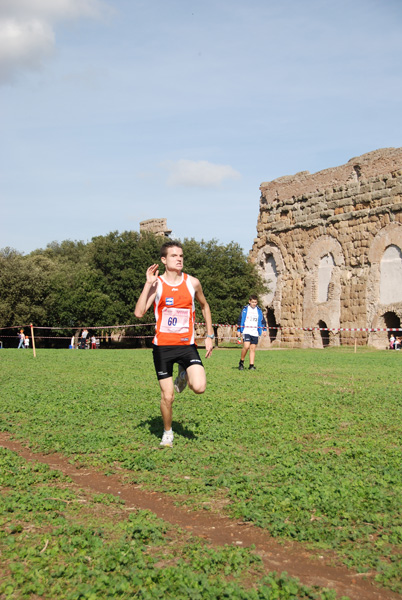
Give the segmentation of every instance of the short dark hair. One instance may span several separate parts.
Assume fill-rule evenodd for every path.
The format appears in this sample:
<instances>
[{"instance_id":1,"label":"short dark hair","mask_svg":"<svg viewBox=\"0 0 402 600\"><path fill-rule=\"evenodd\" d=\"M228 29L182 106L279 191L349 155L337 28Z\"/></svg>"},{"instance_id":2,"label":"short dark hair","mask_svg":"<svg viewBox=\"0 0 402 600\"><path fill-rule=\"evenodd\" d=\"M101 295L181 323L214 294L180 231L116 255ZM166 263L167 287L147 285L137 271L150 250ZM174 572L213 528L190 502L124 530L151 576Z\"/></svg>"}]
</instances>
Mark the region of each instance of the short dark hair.
<instances>
[{"instance_id":1,"label":"short dark hair","mask_svg":"<svg viewBox=\"0 0 402 600\"><path fill-rule=\"evenodd\" d=\"M169 248L176 247L183 249L181 242L173 240L169 240L162 245L160 249L160 258L164 257L166 258L168 251Z\"/></svg>"},{"instance_id":2,"label":"short dark hair","mask_svg":"<svg viewBox=\"0 0 402 600\"><path fill-rule=\"evenodd\" d=\"M249 299L250 300L257 300L258 303L258 296L255 294L250 294Z\"/></svg>"}]
</instances>

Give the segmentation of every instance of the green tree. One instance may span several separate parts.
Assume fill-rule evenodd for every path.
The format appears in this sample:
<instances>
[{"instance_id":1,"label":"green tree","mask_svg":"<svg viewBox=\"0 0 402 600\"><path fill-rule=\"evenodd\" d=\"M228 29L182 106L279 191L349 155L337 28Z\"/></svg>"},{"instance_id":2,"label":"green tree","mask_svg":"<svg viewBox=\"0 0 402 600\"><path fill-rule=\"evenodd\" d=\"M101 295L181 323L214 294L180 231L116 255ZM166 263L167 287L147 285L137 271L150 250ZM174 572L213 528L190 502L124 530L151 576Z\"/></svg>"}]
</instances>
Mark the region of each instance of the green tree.
<instances>
[{"instance_id":1,"label":"green tree","mask_svg":"<svg viewBox=\"0 0 402 600\"><path fill-rule=\"evenodd\" d=\"M96 282L99 292L109 297L111 303L105 311L105 316L110 324L117 324L132 323L135 305L144 284L146 269L159 257L160 237L153 235L141 235L137 232L127 231L122 233L113 232L105 236L99 236L92 239L89 251L91 267L96 277Z\"/></svg>"},{"instance_id":2,"label":"green tree","mask_svg":"<svg viewBox=\"0 0 402 600\"><path fill-rule=\"evenodd\" d=\"M97 304L91 296L93 288L91 284L94 275L88 259L88 245L81 242L64 241L60 244L53 242L44 250L38 250L33 253L49 259L54 265L49 293L45 300L45 305L47 313L46 325L55 327L59 326L78 327L85 323L93 316L93 312L98 313Z\"/></svg>"},{"instance_id":3,"label":"green tree","mask_svg":"<svg viewBox=\"0 0 402 600\"><path fill-rule=\"evenodd\" d=\"M161 274L164 268L159 259L159 251L164 239L151 234L141 235L136 232L126 231L122 233L112 232L105 236L94 237L90 243L66 241L61 243L53 242L44 249L36 250L26 257L9 247L0 251L0 327L11 327L33 323L37 326L61 327L75 329L84 326L121 325L134 323L134 307L144 285L146 269L153 263L159 262ZM184 257L184 271L200 279L207 299L210 305L214 323L235 324L242 305L247 302L249 293L264 294L266 288L255 267L247 258L237 243L222 245L215 240L199 242L193 239L185 239L183 243ZM150 335L149 325L139 329L136 322L135 335ZM154 315L149 311L139 323L153 323ZM202 314L197 304L197 321L202 322ZM59 331L60 335L67 335L68 331Z\"/></svg>"},{"instance_id":4,"label":"green tree","mask_svg":"<svg viewBox=\"0 0 402 600\"><path fill-rule=\"evenodd\" d=\"M55 271L55 265L47 256L36 254L25 256L14 250L7 248L0 251L0 284L1 288L0 313L0 322L3 327L25 325L31 322L44 324L47 320L46 300L50 293L52 276Z\"/></svg>"},{"instance_id":5,"label":"green tree","mask_svg":"<svg viewBox=\"0 0 402 600\"><path fill-rule=\"evenodd\" d=\"M258 272L255 265L248 260L240 246L236 243L232 242L226 245L220 245L216 240L196 242L193 238L184 240L183 244L184 260L184 271L198 278L202 284L203 290L211 308L213 323L236 325L242 306L248 302L250 292L259 295L267 292L267 287ZM197 308L197 320L202 320L201 311Z\"/></svg>"}]
</instances>

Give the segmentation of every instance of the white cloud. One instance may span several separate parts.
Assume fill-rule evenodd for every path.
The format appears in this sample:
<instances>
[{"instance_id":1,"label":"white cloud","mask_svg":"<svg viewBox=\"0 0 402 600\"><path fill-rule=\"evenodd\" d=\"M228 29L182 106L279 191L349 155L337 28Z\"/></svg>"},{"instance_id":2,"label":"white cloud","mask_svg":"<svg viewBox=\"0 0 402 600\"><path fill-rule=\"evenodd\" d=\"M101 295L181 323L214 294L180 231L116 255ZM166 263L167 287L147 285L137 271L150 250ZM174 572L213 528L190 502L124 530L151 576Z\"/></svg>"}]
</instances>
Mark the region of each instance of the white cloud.
<instances>
[{"instance_id":1,"label":"white cloud","mask_svg":"<svg viewBox=\"0 0 402 600\"><path fill-rule=\"evenodd\" d=\"M101 0L2 0L0 6L0 84L12 81L22 71L40 68L45 60L52 54L55 44L54 24L58 21L81 18L95 18L101 15L106 6Z\"/></svg>"},{"instance_id":2,"label":"white cloud","mask_svg":"<svg viewBox=\"0 0 402 600\"><path fill-rule=\"evenodd\" d=\"M165 162L161 165L170 172L167 182L167 186L174 187L180 186L187 187L218 187L224 180L231 179L240 179L240 173L228 165L213 164L207 161L194 161L181 159L176 162L170 161Z\"/></svg>"},{"instance_id":3,"label":"white cloud","mask_svg":"<svg viewBox=\"0 0 402 600\"><path fill-rule=\"evenodd\" d=\"M54 43L54 34L52 29L46 22L35 19L28 21L18 21L14 19L4 19L0 21L0 83L5 81L12 80L17 72L23 69L36 69L40 67L44 58L50 55L53 49Z\"/></svg>"},{"instance_id":4,"label":"white cloud","mask_svg":"<svg viewBox=\"0 0 402 600\"><path fill-rule=\"evenodd\" d=\"M53 20L75 18L88 17L92 18L100 16L103 10L106 6L101 0L2 0L0 6L0 17L29 18L38 18L46 20Z\"/></svg>"}]
</instances>

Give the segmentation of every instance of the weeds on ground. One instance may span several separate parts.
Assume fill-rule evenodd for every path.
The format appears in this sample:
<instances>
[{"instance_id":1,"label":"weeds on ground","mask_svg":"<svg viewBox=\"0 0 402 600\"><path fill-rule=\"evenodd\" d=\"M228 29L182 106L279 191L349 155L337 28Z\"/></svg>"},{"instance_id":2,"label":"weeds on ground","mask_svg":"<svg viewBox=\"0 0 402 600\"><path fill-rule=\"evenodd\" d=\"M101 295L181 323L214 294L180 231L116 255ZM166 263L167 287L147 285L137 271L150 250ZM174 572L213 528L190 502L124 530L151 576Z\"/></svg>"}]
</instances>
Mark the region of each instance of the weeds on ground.
<instances>
[{"instance_id":1,"label":"weeds on ground","mask_svg":"<svg viewBox=\"0 0 402 600\"><path fill-rule=\"evenodd\" d=\"M26 353L8 350L0 357L4 367L1 373L0 429L10 432L39 450L47 452L60 451L77 463L95 466L109 472L124 471L126 478L138 484L176 496L177 502L211 511L225 510L228 514L260 526L279 538L291 538L318 550L336 551L339 561L363 573L375 573L378 582L398 592L402 592L402 519L399 502L402 496L401 448L402 444L401 353L344 349L290 350L257 353L256 371L237 371L238 353L232 350L218 351L206 363L208 386L204 396L196 396L186 389L174 402L175 445L172 450L161 452L159 446L162 427L159 411L159 394L150 351L140 350L86 352L63 350L40 350L36 359Z\"/></svg>"},{"instance_id":2,"label":"weeds on ground","mask_svg":"<svg viewBox=\"0 0 402 600\"><path fill-rule=\"evenodd\" d=\"M214 549L176 529L168 526L148 511L125 512L123 503L109 496L97 496L93 498L77 489L66 477L42 464L28 463L10 451L0 449L0 486L1 491L0 516L1 527L0 540L0 598L16 600L37 597L52 599L58 597L68 600L110 598L172 599L183 600L190 598L211 600L225 597L246 600L273 600L308 599L335 600L334 591L309 589L284 575L272 574L262 577L259 557L250 550L226 546L222 548ZM246 578L253 584L248 589L240 583Z\"/></svg>"}]
</instances>

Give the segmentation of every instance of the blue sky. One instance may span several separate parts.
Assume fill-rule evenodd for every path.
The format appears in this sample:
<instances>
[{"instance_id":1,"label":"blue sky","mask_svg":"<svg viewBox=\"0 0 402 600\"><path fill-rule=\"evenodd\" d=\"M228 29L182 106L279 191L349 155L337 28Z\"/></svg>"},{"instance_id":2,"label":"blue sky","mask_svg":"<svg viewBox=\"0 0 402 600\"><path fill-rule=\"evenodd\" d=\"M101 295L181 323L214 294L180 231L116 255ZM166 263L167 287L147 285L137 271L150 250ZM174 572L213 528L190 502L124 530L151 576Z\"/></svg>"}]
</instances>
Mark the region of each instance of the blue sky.
<instances>
[{"instance_id":1,"label":"blue sky","mask_svg":"<svg viewBox=\"0 0 402 600\"><path fill-rule=\"evenodd\" d=\"M90 239L114 231L139 230L139 221L164 216L175 237L237 242L248 253L256 236L261 182L307 170L313 172L346 163L351 158L379 148L402 146L402 2L398 0L249 0L113 0L0 0L0 248L12 247L26 254L53 241Z\"/></svg>"}]
</instances>

